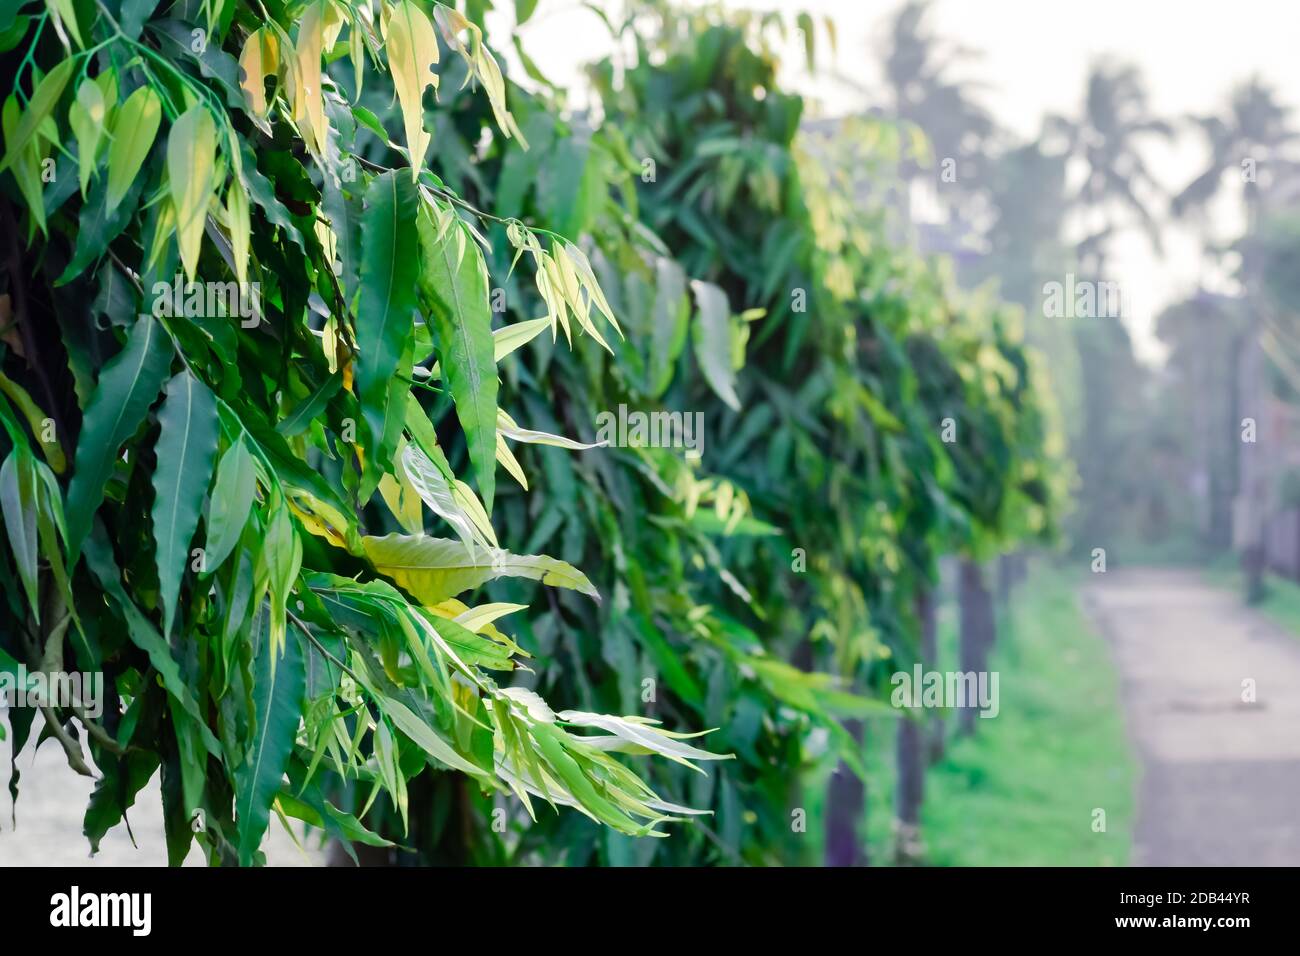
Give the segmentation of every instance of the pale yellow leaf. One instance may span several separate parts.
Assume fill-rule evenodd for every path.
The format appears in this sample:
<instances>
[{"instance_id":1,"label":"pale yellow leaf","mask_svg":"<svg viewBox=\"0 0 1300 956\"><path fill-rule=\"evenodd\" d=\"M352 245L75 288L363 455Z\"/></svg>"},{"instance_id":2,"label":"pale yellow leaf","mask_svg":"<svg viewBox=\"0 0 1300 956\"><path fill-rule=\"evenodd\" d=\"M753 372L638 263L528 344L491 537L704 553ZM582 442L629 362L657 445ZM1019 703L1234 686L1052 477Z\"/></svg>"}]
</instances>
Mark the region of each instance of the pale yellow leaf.
<instances>
[{"instance_id":1,"label":"pale yellow leaf","mask_svg":"<svg viewBox=\"0 0 1300 956\"><path fill-rule=\"evenodd\" d=\"M167 150L167 166L172 203L176 216L176 230L183 267L188 278L194 279L207 213L214 192L217 139L216 125L208 111L201 106L194 106L176 120L169 135Z\"/></svg>"},{"instance_id":2,"label":"pale yellow leaf","mask_svg":"<svg viewBox=\"0 0 1300 956\"><path fill-rule=\"evenodd\" d=\"M413 179L417 181L431 137L423 125L423 93L428 86L437 87L437 76L431 69L439 61L438 46L432 25L423 11L409 0L401 0L390 8L384 31L390 68L403 116L407 144Z\"/></svg>"}]
</instances>

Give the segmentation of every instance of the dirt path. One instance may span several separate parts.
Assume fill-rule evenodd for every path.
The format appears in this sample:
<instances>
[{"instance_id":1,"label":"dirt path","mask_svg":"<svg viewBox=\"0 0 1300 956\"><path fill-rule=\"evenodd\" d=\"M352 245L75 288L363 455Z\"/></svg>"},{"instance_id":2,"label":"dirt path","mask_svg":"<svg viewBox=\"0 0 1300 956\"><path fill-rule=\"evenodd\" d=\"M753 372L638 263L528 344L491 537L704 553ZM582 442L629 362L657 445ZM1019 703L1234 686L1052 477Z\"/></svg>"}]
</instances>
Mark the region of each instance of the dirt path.
<instances>
[{"instance_id":1,"label":"dirt path","mask_svg":"<svg viewBox=\"0 0 1300 956\"><path fill-rule=\"evenodd\" d=\"M1083 598L1110 642L1122 680L1127 719L1141 763L1134 859L1135 865L1300 865L1300 637L1288 634L1256 612L1244 608L1235 593L1210 587L1197 572L1138 570L1098 573ZM1255 703L1242 701L1245 680L1254 680Z\"/></svg>"}]
</instances>

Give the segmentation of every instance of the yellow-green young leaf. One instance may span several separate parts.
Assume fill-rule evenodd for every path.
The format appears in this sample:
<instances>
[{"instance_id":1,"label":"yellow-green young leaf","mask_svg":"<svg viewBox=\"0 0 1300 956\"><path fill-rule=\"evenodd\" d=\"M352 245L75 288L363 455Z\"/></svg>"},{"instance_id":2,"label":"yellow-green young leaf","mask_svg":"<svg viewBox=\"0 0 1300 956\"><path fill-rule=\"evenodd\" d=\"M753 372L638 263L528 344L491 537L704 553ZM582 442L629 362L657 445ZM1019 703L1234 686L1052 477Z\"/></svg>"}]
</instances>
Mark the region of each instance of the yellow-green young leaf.
<instances>
[{"instance_id":1,"label":"yellow-green young leaf","mask_svg":"<svg viewBox=\"0 0 1300 956\"><path fill-rule=\"evenodd\" d=\"M97 152L103 133L106 116L106 110L102 89L96 81L87 79L78 87L76 98L69 109L69 122L77 142L80 189L84 197L95 162Z\"/></svg>"},{"instance_id":2,"label":"yellow-green young leaf","mask_svg":"<svg viewBox=\"0 0 1300 956\"><path fill-rule=\"evenodd\" d=\"M452 769L476 776L481 776L483 771L464 758L432 728L402 703L394 698L378 695L378 707L392 720L395 726L423 751Z\"/></svg>"},{"instance_id":3,"label":"yellow-green young leaf","mask_svg":"<svg viewBox=\"0 0 1300 956\"><path fill-rule=\"evenodd\" d=\"M507 137L515 137L524 149L528 149L528 144L506 105L506 89L500 69L494 58L485 46L479 41L476 46L472 59L475 72L488 95L491 107L498 126Z\"/></svg>"},{"instance_id":4,"label":"yellow-green young leaf","mask_svg":"<svg viewBox=\"0 0 1300 956\"><path fill-rule=\"evenodd\" d=\"M208 208L213 194L217 141L216 126L210 114L200 105L196 105L180 116L173 125L167 144L167 166L172 202L176 215L176 228L181 258L187 278L194 279Z\"/></svg>"},{"instance_id":5,"label":"yellow-green young leaf","mask_svg":"<svg viewBox=\"0 0 1300 956\"><path fill-rule=\"evenodd\" d=\"M260 564L259 579L265 574L270 600L270 647L272 655L279 656L284 652L286 644L286 614L288 597L301 569L302 545L287 507L281 506L276 508L268 524L263 551L259 559Z\"/></svg>"},{"instance_id":6,"label":"yellow-green young leaf","mask_svg":"<svg viewBox=\"0 0 1300 956\"><path fill-rule=\"evenodd\" d=\"M417 180L430 139L423 125L423 92L429 86L437 87L438 77L431 69L439 60L438 46L432 25L425 13L410 0L398 0L389 13L384 32L390 68L402 112L413 180Z\"/></svg>"},{"instance_id":7,"label":"yellow-green young leaf","mask_svg":"<svg viewBox=\"0 0 1300 956\"><path fill-rule=\"evenodd\" d=\"M365 71L365 39L361 17L358 13L354 18L349 34L349 55L354 67L355 94L359 102L362 91Z\"/></svg>"},{"instance_id":8,"label":"yellow-green young leaf","mask_svg":"<svg viewBox=\"0 0 1300 956\"><path fill-rule=\"evenodd\" d=\"M226 211L229 224L232 256L238 281L242 284L247 283L251 230L250 210L248 197L240 180L236 177L232 177L226 199Z\"/></svg>"},{"instance_id":9,"label":"yellow-green young leaf","mask_svg":"<svg viewBox=\"0 0 1300 956\"><path fill-rule=\"evenodd\" d=\"M11 173L16 181L32 219L44 234L46 230L46 221L40 172L40 157L38 149L39 139L34 141L18 155L11 168ZM7 142L12 142L20 121L20 108L16 95L11 94L4 105L0 121Z\"/></svg>"},{"instance_id":10,"label":"yellow-green young leaf","mask_svg":"<svg viewBox=\"0 0 1300 956\"><path fill-rule=\"evenodd\" d=\"M565 562L543 555L518 555L501 550L476 548L473 553L460 541L421 536L391 534L383 537L365 537L362 542L366 555L379 571L391 578L426 605L431 606L498 577L525 577L549 585L577 590L599 600L598 592L582 572Z\"/></svg>"},{"instance_id":11,"label":"yellow-green young leaf","mask_svg":"<svg viewBox=\"0 0 1300 956\"><path fill-rule=\"evenodd\" d=\"M296 46L296 85L294 91L294 117L309 149L317 156L324 155L326 138L326 122L322 86L321 56L325 38L326 20L335 16L327 0L316 0L305 8L299 29Z\"/></svg>"},{"instance_id":12,"label":"yellow-green young leaf","mask_svg":"<svg viewBox=\"0 0 1300 956\"><path fill-rule=\"evenodd\" d=\"M12 136L6 135L7 152L0 166L0 173L8 168L30 142L38 129L51 116L66 85L71 77L75 61L66 58L47 74L36 86L30 101L15 128Z\"/></svg>"},{"instance_id":13,"label":"yellow-green young leaf","mask_svg":"<svg viewBox=\"0 0 1300 956\"><path fill-rule=\"evenodd\" d=\"M108 154L107 210L111 212L123 198L136 177L154 142L161 120L161 104L157 94L150 88L146 86L137 89L116 112Z\"/></svg>"},{"instance_id":14,"label":"yellow-green young leaf","mask_svg":"<svg viewBox=\"0 0 1300 956\"><path fill-rule=\"evenodd\" d=\"M494 359L499 362L503 358L524 345L550 326L550 318L542 317L537 319L514 323L494 331Z\"/></svg>"},{"instance_id":15,"label":"yellow-green young leaf","mask_svg":"<svg viewBox=\"0 0 1300 956\"><path fill-rule=\"evenodd\" d=\"M76 17L73 0L46 0L46 5L57 24L61 25L76 42L79 47L84 47Z\"/></svg>"},{"instance_id":16,"label":"yellow-green young leaf","mask_svg":"<svg viewBox=\"0 0 1300 956\"><path fill-rule=\"evenodd\" d=\"M240 72L240 83L248 100L251 111L259 118L265 117L269 109L265 94L265 77L278 76L280 68L280 46L277 34L264 26L250 34L239 59Z\"/></svg>"},{"instance_id":17,"label":"yellow-green young leaf","mask_svg":"<svg viewBox=\"0 0 1300 956\"><path fill-rule=\"evenodd\" d=\"M519 484L525 491L530 490L526 475L517 459L506 443L504 435L499 430L496 439L496 459Z\"/></svg>"},{"instance_id":18,"label":"yellow-green young leaf","mask_svg":"<svg viewBox=\"0 0 1300 956\"><path fill-rule=\"evenodd\" d=\"M447 481L427 455L416 445L408 444L403 450L400 460L405 476L420 498L429 508L452 526L462 541L473 551L476 546L489 550L498 546L494 531L484 515L476 515L464 505L464 495L458 495L452 484Z\"/></svg>"},{"instance_id":19,"label":"yellow-green young leaf","mask_svg":"<svg viewBox=\"0 0 1300 956\"><path fill-rule=\"evenodd\" d=\"M548 433L520 427L504 410L498 410L498 433L513 440L525 443L547 445L572 450L587 450L608 445L607 440L594 443L587 443Z\"/></svg>"},{"instance_id":20,"label":"yellow-green young leaf","mask_svg":"<svg viewBox=\"0 0 1300 956\"><path fill-rule=\"evenodd\" d=\"M35 402L24 388L0 372L0 392L7 396L25 417L33 435L37 440L50 467L58 474L62 474L66 468L66 460L62 448L57 440L45 441L45 422L53 422Z\"/></svg>"}]
</instances>

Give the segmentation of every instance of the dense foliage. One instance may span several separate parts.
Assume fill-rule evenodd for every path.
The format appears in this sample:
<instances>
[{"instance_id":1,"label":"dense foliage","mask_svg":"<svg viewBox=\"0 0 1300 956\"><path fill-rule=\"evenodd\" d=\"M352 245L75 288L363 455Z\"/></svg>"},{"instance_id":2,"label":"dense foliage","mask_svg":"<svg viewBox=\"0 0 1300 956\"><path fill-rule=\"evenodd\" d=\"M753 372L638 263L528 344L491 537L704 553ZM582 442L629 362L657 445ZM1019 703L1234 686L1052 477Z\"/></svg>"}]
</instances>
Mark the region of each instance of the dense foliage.
<instances>
[{"instance_id":1,"label":"dense foliage","mask_svg":"<svg viewBox=\"0 0 1300 956\"><path fill-rule=\"evenodd\" d=\"M640 6L614 32L635 41L627 68L594 70L601 117L573 116L520 49L536 94L505 80L483 36L483 7L366 0L57 3L23 5L0 30L15 88L4 104L5 291L14 316L0 340L5 436L0 667L104 672L105 712L46 706L43 725L84 773L83 741L100 778L84 826L93 846L161 771L170 859L180 861L196 838L212 862L254 863L272 812L309 823L343 842L408 847L420 861L809 862L800 823L805 770L829 757L866 776L860 743L840 722L883 712L884 674L918 653L913 603L944 552L984 558L1024 537L1049 534L1052 476L1032 367L1005 306L957 293L942 268L891 241L886 214L856 184L864 156L883 178L899 158L883 123L810 159L798 137L802 102L777 87L773 18ZM628 411L701 426L694 447L657 447L606 425ZM31 711L9 711L16 754L30 735ZM710 728L706 750L683 737ZM667 758L625 764L617 753Z\"/></svg>"}]
</instances>

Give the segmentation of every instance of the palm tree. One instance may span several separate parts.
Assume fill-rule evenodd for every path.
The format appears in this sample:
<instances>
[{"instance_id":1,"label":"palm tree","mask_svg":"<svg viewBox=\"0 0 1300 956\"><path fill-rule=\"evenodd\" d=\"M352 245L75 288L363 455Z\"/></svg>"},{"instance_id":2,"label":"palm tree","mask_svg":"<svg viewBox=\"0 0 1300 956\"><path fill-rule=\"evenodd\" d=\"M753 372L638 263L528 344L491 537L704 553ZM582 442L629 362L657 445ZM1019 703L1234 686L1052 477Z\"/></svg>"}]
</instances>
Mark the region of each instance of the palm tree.
<instances>
[{"instance_id":1,"label":"palm tree","mask_svg":"<svg viewBox=\"0 0 1300 956\"><path fill-rule=\"evenodd\" d=\"M948 213L960 216L962 202L971 192L960 187L970 182L984 182L974 167L997 131L990 114L967 94L979 84L951 78L953 66L974 56L973 51L941 40L926 24L931 0L909 0L892 19L881 63L891 95L864 112L882 116L922 131L936 159L956 161L958 190L949 193ZM833 866L863 865L868 862L856 834L866 801L862 783L842 764L832 779L827 796L827 838L825 862ZM926 741L917 724L901 720L898 739L900 774L898 796L899 856L910 861L915 855ZM923 585L915 596L918 608L918 644L924 666L933 666L933 625L925 622L933 597ZM910 186L923 174L924 165L905 155L897 170L903 182L900 205L904 225L911 225ZM836 76L866 98L875 92L843 75ZM848 721L847 730L860 738L862 726Z\"/></svg>"},{"instance_id":2,"label":"palm tree","mask_svg":"<svg viewBox=\"0 0 1300 956\"><path fill-rule=\"evenodd\" d=\"M983 180L976 167L998 130L990 113L969 94L984 85L968 79L953 79L953 67L978 55L973 50L942 40L926 24L932 0L908 0L891 21L882 52L882 66L889 92L883 102L875 89L839 72L833 75L872 104L863 114L888 117L923 133L930 150L939 161L950 159L957 163L957 184L974 183ZM927 165L906 156L899 171L908 184L920 177ZM907 194L904 190L903 213L910 219ZM966 191L950 193L950 198L964 199ZM958 211L958 203L950 203L949 210Z\"/></svg>"},{"instance_id":3,"label":"palm tree","mask_svg":"<svg viewBox=\"0 0 1300 956\"><path fill-rule=\"evenodd\" d=\"M1097 63L1089 71L1082 114L1076 119L1052 117L1048 129L1065 139L1065 155L1083 165L1086 174L1070 201L1090 231L1075 245L1081 267L1094 275L1102 274L1107 246L1116 233L1135 219L1156 248L1160 250L1160 231L1152 206L1163 191L1148 170L1142 151L1143 143L1153 138L1169 138L1174 134L1171 125L1151 114L1141 73L1131 65Z\"/></svg>"},{"instance_id":4,"label":"palm tree","mask_svg":"<svg viewBox=\"0 0 1300 956\"><path fill-rule=\"evenodd\" d=\"M931 0L910 0L900 10L892 22L884 65L885 75L893 95L890 107L894 115L921 128L940 157L976 157L997 128L985 108L970 98L967 91L980 85L971 81L950 79L951 68L960 61L972 59L976 54L967 48L944 42L927 28L926 20Z\"/></svg>"},{"instance_id":5,"label":"palm tree","mask_svg":"<svg viewBox=\"0 0 1300 956\"><path fill-rule=\"evenodd\" d=\"M1141 73L1132 65L1098 62L1089 69L1081 112L1076 118L1050 117L1045 125L1048 138L1063 142L1068 175L1079 184L1067 190L1067 206L1083 230L1074 246L1081 279L1104 279L1108 248L1120 231L1137 225L1159 251L1161 233L1154 208L1163 192L1149 171L1142 151L1150 140L1171 137L1172 127L1152 114ZM1083 408L1078 460L1082 485L1081 530L1095 541L1104 540L1109 532L1118 530L1113 498L1115 487L1111 466L1116 450L1124 444L1122 406L1133 398L1115 387L1118 383L1135 384L1142 374L1134 359L1129 334L1118 316L1101 316L1074 326Z\"/></svg>"},{"instance_id":6,"label":"palm tree","mask_svg":"<svg viewBox=\"0 0 1300 956\"><path fill-rule=\"evenodd\" d=\"M1285 153L1297 137L1290 123L1290 109L1277 100L1275 92L1257 76L1233 90L1226 116L1193 117L1210 148L1210 165L1173 200L1172 210L1182 217L1203 210L1229 179L1228 173L1236 170L1247 219L1247 236L1258 232L1266 191L1295 176L1298 166ZM1229 401L1235 398L1238 379L1246 391L1243 404L1254 407L1261 394L1262 347L1259 341L1269 303L1260 293L1258 277L1248 256L1243 260L1243 277L1251 321L1239 341L1239 375L1234 376ZM1248 506L1246 517L1249 541L1243 553L1247 598L1253 602L1262 598L1265 557L1263 500L1268 478L1246 458L1245 476L1240 486Z\"/></svg>"},{"instance_id":7,"label":"palm tree","mask_svg":"<svg viewBox=\"0 0 1300 956\"><path fill-rule=\"evenodd\" d=\"M1229 171L1236 171L1240 177L1241 191L1251 227L1257 220L1266 184L1276 184L1282 177L1277 173L1294 173L1297 165L1285 157L1284 150L1296 139L1297 133L1289 124L1291 110L1277 101L1275 92L1256 76L1232 92L1227 117L1211 115L1191 118L1207 141L1211 154L1209 166L1172 201L1172 211L1179 216L1202 210L1223 186Z\"/></svg>"}]
</instances>

